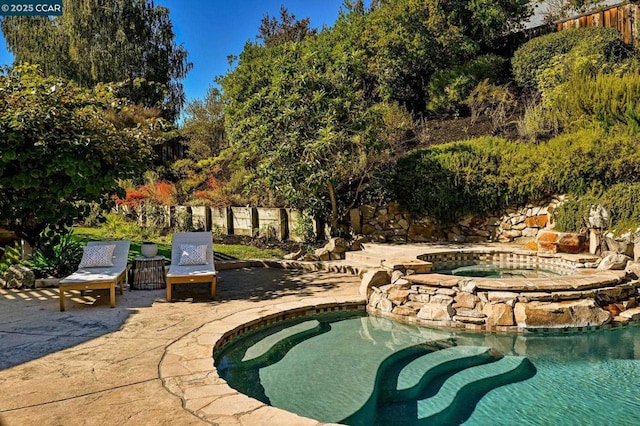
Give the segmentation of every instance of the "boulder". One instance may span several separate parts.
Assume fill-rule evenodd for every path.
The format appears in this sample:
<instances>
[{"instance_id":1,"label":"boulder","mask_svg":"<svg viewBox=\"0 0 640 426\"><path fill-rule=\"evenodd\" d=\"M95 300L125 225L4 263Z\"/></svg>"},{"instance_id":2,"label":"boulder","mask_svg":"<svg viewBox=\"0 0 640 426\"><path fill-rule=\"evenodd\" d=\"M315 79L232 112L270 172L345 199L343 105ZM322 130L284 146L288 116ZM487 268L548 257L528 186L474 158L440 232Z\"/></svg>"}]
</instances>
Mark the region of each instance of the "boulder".
<instances>
[{"instance_id":1,"label":"boulder","mask_svg":"<svg viewBox=\"0 0 640 426\"><path fill-rule=\"evenodd\" d=\"M603 258L599 265L598 264L597 270L624 270L627 264L631 259L630 257L623 254L615 253L610 254Z\"/></svg>"},{"instance_id":2,"label":"boulder","mask_svg":"<svg viewBox=\"0 0 640 426\"><path fill-rule=\"evenodd\" d=\"M553 231L545 231L543 230L538 233L536 237L536 242L539 250L546 251L554 252L554 253L558 251L558 242L560 237L558 233Z\"/></svg>"},{"instance_id":3,"label":"boulder","mask_svg":"<svg viewBox=\"0 0 640 426\"><path fill-rule=\"evenodd\" d=\"M314 254L318 259L322 261L326 261L330 260L330 253L325 247L315 250Z\"/></svg>"},{"instance_id":4,"label":"boulder","mask_svg":"<svg viewBox=\"0 0 640 426\"><path fill-rule=\"evenodd\" d=\"M499 303L495 304L485 304L483 308L483 312L486 316L486 326L513 326L515 325L513 309L512 307L504 303Z\"/></svg>"},{"instance_id":5,"label":"boulder","mask_svg":"<svg viewBox=\"0 0 640 426\"><path fill-rule=\"evenodd\" d=\"M333 253L343 253L349 250L350 245L348 241L343 238L339 237L332 237L329 241L324 247L328 252Z\"/></svg>"},{"instance_id":6,"label":"boulder","mask_svg":"<svg viewBox=\"0 0 640 426\"><path fill-rule=\"evenodd\" d=\"M593 299L582 299L580 300L566 301L549 303L536 301L525 303L517 303L514 310L515 320L519 327L534 328L568 328L595 326L599 326L609 322L611 320L611 316L609 312L600 308Z\"/></svg>"},{"instance_id":7,"label":"boulder","mask_svg":"<svg viewBox=\"0 0 640 426\"><path fill-rule=\"evenodd\" d=\"M18 289L23 288L35 288L35 275L29 268L23 265L11 265L0 279L0 286L7 288L14 288Z\"/></svg>"},{"instance_id":8,"label":"boulder","mask_svg":"<svg viewBox=\"0 0 640 426\"><path fill-rule=\"evenodd\" d=\"M574 254L579 253L582 251L584 244L584 237L579 234L569 233L565 233L560 236L558 243L558 251L564 253L570 253Z\"/></svg>"},{"instance_id":9,"label":"boulder","mask_svg":"<svg viewBox=\"0 0 640 426\"><path fill-rule=\"evenodd\" d=\"M372 287L380 287L386 284L390 284L390 278L388 273L384 270L379 269L377 270L372 270L368 271L363 275L359 289L359 294L364 297L368 298L372 290Z\"/></svg>"},{"instance_id":10,"label":"boulder","mask_svg":"<svg viewBox=\"0 0 640 426\"><path fill-rule=\"evenodd\" d=\"M629 234L617 237L614 237L612 233L608 233L605 237L606 243L609 250L614 252L626 255L632 257L634 256L634 248L635 244L631 240L631 235Z\"/></svg>"},{"instance_id":11,"label":"boulder","mask_svg":"<svg viewBox=\"0 0 640 426\"><path fill-rule=\"evenodd\" d=\"M588 220L590 228L601 229L605 229L608 225L609 219L609 215L606 209L599 205L596 205L591 207Z\"/></svg>"}]
</instances>

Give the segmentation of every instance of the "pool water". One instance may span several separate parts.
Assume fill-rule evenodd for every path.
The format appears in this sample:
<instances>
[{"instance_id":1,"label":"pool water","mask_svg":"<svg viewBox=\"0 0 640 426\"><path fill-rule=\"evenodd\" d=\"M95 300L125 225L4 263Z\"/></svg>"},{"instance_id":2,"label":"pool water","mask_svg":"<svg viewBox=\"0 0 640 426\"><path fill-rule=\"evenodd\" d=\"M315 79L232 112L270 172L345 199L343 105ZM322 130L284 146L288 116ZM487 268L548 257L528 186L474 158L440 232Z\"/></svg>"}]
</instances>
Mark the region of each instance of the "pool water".
<instances>
[{"instance_id":1,"label":"pool water","mask_svg":"<svg viewBox=\"0 0 640 426\"><path fill-rule=\"evenodd\" d=\"M476 264L474 265L464 266L453 269L445 269L433 271L437 273L458 276L471 277L500 278L537 278L556 277L564 274L562 272L549 269L530 268L530 269L506 265L484 264Z\"/></svg>"},{"instance_id":2,"label":"pool water","mask_svg":"<svg viewBox=\"0 0 640 426\"><path fill-rule=\"evenodd\" d=\"M544 335L506 335L459 332L418 327L360 314L320 316L279 323L240 338L215 356L219 373L231 386L242 392L271 405L324 422L337 422L355 425L439 425L454 424L477 425L634 425L640 422L640 327L629 327L572 334Z\"/></svg>"}]
</instances>

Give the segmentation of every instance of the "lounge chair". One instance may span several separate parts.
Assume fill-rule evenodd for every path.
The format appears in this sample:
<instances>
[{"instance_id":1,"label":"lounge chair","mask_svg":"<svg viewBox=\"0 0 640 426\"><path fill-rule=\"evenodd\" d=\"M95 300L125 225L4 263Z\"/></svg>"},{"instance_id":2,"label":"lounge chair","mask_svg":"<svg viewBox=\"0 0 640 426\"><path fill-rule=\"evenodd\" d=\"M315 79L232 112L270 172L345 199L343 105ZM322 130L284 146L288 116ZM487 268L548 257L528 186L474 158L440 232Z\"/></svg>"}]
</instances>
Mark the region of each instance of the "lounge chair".
<instances>
[{"instance_id":1,"label":"lounge chair","mask_svg":"<svg viewBox=\"0 0 640 426\"><path fill-rule=\"evenodd\" d=\"M64 291L69 290L110 289L110 307L115 308L115 287L119 284L120 294L123 294L123 285L127 278L127 266L130 241L100 241L87 243L84 250L83 259L80 264L77 271L61 280L59 284L60 312L65 310L65 300Z\"/></svg>"},{"instance_id":2,"label":"lounge chair","mask_svg":"<svg viewBox=\"0 0 640 426\"><path fill-rule=\"evenodd\" d=\"M211 287L211 297L215 298L217 279L217 272L214 264L212 236L211 232L186 232L182 233L174 233L172 239L172 251L170 268L166 276L167 288L167 301L172 301L172 286L175 284L210 283Z\"/></svg>"}]
</instances>

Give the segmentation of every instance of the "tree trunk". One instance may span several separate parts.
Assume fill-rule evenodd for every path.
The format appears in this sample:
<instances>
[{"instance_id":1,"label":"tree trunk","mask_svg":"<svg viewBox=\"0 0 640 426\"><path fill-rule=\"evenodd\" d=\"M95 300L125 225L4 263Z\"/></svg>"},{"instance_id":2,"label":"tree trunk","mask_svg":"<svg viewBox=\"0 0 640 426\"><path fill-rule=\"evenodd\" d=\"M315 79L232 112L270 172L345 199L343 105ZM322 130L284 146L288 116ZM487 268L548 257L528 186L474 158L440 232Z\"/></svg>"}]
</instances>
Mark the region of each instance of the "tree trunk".
<instances>
[{"instance_id":1,"label":"tree trunk","mask_svg":"<svg viewBox=\"0 0 640 426\"><path fill-rule=\"evenodd\" d=\"M334 185L330 180L327 180L327 185L329 193L331 204L331 209L330 232L330 236L333 237L337 236L338 226L338 208Z\"/></svg>"}]
</instances>

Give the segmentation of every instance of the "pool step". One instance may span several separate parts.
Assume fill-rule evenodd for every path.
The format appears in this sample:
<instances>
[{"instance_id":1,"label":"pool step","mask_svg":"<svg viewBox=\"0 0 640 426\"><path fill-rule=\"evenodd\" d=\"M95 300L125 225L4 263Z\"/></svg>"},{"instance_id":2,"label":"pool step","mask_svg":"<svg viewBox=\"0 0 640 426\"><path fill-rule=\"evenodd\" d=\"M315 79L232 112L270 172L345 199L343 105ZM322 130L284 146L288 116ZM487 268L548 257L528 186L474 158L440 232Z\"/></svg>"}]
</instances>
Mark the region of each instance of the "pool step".
<instances>
[{"instance_id":1,"label":"pool step","mask_svg":"<svg viewBox=\"0 0 640 426\"><path fill-rule=\"evenodd\" d=\"M247 349L243 358L242 357L242 362L251 361L264 355L279 343L300 333L306 332L318 328L320 324L318 320L310 320L292 326L268 336L259 341Z\"/></svg>"},{"instance_id":2,"label":"pool step","mask_svg":"<svg viewBox=\"0 0 640 426\"><path fill-rule=\"evenodd\" d=\"M248 348L240 362L245 370L261 368L271 365L277 362L288 353L288 351L307 339L328 332L332 327L328 324L323 324L316 320L310 320L292 326L265 337ZM219 368L224 368L224 366L219 366Z\"/></svg>"},{"instance_id":3,"label":"pool step","mask_svg":"<svg viewBox=\"0 0 640 426\"><path fill-rule=\"evenodd\" d=\"M526 357L512 356L506 356L498 361L469 368L458 373L448 378L436 395L430 398L417 401L417 418L426 424L456 424L468 418L481 398L490 391L498 387L530 378L535 374L535 368Z\"/></svg>"},{"instance_id":4,"label":"pool step","mask_svg":"<svg viewBox=\"0 0 640 426\"><path fill-rule=\"evenodd\" d=\"M482 346L454 346L423 355L410 362L400 371L395 386L391 389L382 389L380 395L382 401L393 401L414 400L421 396L428 386L433 386L437 377L448 376L458 371L489 362L493 359L491 352L491 348Z\"/></svg>"}]
</instances>

